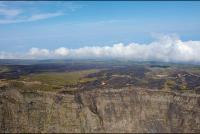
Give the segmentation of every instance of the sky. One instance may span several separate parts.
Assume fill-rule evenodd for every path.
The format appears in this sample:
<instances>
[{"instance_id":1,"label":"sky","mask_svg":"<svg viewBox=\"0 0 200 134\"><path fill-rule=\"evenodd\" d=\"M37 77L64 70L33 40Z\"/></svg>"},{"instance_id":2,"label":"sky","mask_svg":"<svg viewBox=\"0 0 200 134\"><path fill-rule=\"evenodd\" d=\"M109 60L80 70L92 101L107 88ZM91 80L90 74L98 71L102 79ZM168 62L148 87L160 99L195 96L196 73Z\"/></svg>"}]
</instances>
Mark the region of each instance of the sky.
<instances>
[{"instance_id":1,"label":"sky","mask_svg":"<svg viewBox=\"0 0 200 134\"><path fill-rule=\"evenodd\" d=\"M32 1L28 2L20 1L0 1L0 59L15 58L89 58L93 57L96 58L122 58L137 60L181 61L190 61L199 62L200 60L198 52L200 49L200 2L178 1L161 1L153 2L143 1L141 2L137 1L133 2L129 1L89 1L91 2L82 1L76 2L70 1Z\"/></svg>"}]
</instances>

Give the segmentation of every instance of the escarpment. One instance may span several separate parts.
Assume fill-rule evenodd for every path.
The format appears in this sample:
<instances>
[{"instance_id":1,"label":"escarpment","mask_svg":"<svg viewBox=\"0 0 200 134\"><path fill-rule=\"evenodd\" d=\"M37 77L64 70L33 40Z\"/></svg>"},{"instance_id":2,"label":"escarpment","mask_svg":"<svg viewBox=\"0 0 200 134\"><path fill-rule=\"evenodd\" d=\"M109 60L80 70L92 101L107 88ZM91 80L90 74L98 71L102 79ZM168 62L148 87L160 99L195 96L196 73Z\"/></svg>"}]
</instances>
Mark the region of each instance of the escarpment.
<instances>
[{"instance_id":1,"label":"escarpment","mask_svg":"<svg viewBox=\"0 0 200 134\"><path fill-rule=\"evenodd\" d=\"M127 88L115 89L98 89L73 92L58 92L34 91L11 89L0 89L0 132L31 132L35 133L42 132L118 132L195 132L200 132L200 94L179 93L170 91L162 91L143 89L132 87Z\"/></svg>"}]
</instances>

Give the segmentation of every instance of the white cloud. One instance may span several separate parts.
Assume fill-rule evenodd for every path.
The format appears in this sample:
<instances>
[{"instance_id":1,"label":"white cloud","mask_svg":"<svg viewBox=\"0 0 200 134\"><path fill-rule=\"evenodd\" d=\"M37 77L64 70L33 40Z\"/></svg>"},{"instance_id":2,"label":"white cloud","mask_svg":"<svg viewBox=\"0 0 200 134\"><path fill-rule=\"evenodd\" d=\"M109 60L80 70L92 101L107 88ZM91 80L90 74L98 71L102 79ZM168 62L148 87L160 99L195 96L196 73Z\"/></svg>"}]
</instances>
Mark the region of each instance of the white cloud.
<instances>
[{"instance_id":1,"label":"white cloud","mask_svg":"<svg viewBox=\"0 0 200 134\"><path fill-rule=\"evenodd\" d=\"M31 48L28 53L28 55L35 57L48 56L49 56L50 53L48 49L43 49L35 48Z\"/></svg>"},{"instance_id":2,"label":"white cloud","mask_svg":"<svg viewBox=\"0 0 200 134\"><path fill-rule=\"evenodd\" d=\"M12 19L8 18L10 19L0 19L0 24L8 24L15 23L26 22L30 22L34 21L47 19L60 16L64 14L61 12L56 12L54 13L47 13L35 14L31 16L27 17L25 17L22 19L19 17L14 19L10 18Z\"/></svg>"},{"instance_id":3,"label":"white cloud","mask_svg":"<svg viewBox=\"0 0 200 134\"><path fill-rule=\"evenodd\" d=\"M0 59L7 59L14 58L12 54L11 53L1 52L0 53Z\"/></svg>"},{"instance_id":4,"label":"white cloud","mask_svg":"<svg viewBox=\"0 0 200 134\"><path fill-rule=\"evenodd\" d=\"M10 53L2 51L0 51L0 59L24 59L29 58L24 55L26 54L14 53Z\"/></svg>"},{"instance_id":5,"label":"white cloud","mask_svg":"<svg viewBox=\"0 0 200 134\"><path fill-rule=\"evenodd\" d=\"M15 23L24 22L22 20L10 19L0 19L0 24L8 24Z\"/></svg>"},{"instance_id":6,"label":"white cloud","mask_svg":"<svg viewBox=\"0 0 200 134\"><path fill-rule=\"evenodd\" d=\"M148 44L130 43L132 44L124 45L123 43L115 44L111 46L107 46L101 47L97 46L93 47L85 47L74 49L70 49L62 47L51 51L47 49L42 49L34 48L30 49L30 50L27 57L30 58L61 58L59 57L66 58L109 58L124 59L128 59L138 61L150 61L181 62L200 62L200 41L183 41L176 37L172 36L164 36L160 37L154 41ZM6 58L6 55L2 56L0 58Z\"/></svg>"},{"instance_id":7,"label":"white cloud","mask_svg":"<svg viewBox=\"0 0 200 134\"><path fill-rule=\"evenodd\" d=\"M40 13L35 13L33 9L29 8L25 8L23 9L22 7L14 6L7 6L10 4L0 3L0 24L9 24L13 23L28 22L36 21L41 20L47 19L64 15L63 12L59 11L47 12L40 11L40 9L38 9L38 12ZM31 3L26 3L27 6L29 7L31 5L27 5ZM16 8L13 8L14 7Z\"/></svg>"},{"instance_id":8,"label":"white cloud","mask_svg":"<svg viewBox=\"0 0 200 134\"><path fill-rule=\"evenodd\" d=\"M59 16L63 15L63 13L59 12L55 12L57 13L46 13L33 15L26 20L24 21L34 21L39 20L46 19Z\"/></svg>"},{"instance_id":9,"label":"white cloud","mask_svg":"<svg viewBox=\"0 0 200 134\"><path fill-rule=\"evenodd\" d=\"M61 56L67 56L69 54L69 50L66 48L62 47L57 49L54 51L55 56L56 55Z\"/></svg>"},{"instance_id":10,"label":"white cloud","mask_svg":"<svg viewBox=\"0 0 200 134\"><path fill-rule=\"evenodd\" d=\"M0 15L1 15L7 18L18 16L22 11L18 9L12 9L0 8Z\"/></svg>"},{"instance_id":11,"label":"white cloud","mask_svg":"<svg viewBox=\"0 0 200 134\"><path fill-rule=\"evenodd\" d=\"M24 2L20 1L22 2L0 2L0 24L8 24L25 22L29 22L47 19L55 17L61 16L68 13L69 12L73 12L83 7L85 5L81 5L75 4L72 2ZM52 10L48 10L44 11L44 9L40 9L38 5L42 6L47 7L48 3L50 7L51 6L53 5L54 7L58 8L58 11ZM37 13L35 12L36 10L37 12ZM27 7L25 8L22 7Z\"/></svg>"}]
</instances>

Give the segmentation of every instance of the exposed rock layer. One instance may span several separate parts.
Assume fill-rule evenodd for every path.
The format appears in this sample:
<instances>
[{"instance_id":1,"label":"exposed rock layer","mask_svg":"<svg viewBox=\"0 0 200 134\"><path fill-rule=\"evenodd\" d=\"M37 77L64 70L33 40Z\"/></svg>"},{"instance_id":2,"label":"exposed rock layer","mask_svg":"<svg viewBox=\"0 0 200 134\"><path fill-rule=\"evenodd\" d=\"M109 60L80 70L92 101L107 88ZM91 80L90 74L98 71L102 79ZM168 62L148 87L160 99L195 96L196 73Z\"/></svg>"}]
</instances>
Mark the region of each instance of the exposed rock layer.
<instances>
[{"instance_id":1,"label":"exposed rock layer","mask_svg":"<svg viewBox=\"0 0 200 134\"><path fill-rule=\"evenodd\" d=\"M34 92L28 91L24 92L14 89L4 89L0 91L0 132L200 132L200 96L192 94L184 94L162 91L155 91L132 88L124 88L122 89L102 89L73 93L59 93L32 91Z\"/></svg>"}]
</instances>

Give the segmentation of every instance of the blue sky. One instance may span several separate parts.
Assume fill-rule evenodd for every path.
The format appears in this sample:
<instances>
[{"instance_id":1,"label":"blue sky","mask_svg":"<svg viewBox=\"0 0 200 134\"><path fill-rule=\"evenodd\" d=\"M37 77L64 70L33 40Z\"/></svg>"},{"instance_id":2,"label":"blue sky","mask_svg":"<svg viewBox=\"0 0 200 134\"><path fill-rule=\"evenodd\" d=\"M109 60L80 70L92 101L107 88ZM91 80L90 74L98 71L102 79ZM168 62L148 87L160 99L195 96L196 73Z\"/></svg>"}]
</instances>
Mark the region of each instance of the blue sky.
<instances>
[{"instance_id":1,"label":"blue sky","mask_svg":"<svg viewBox=\"0 0 200 134\"><path fill-rule=\"evenodd\" d=\"M128 44L133 42L142 43L147 43L153 41L152 35L159 33L166 34L175 34L180 37L183 41L190 40L200 40L200 2L174 2L176 1L168 2L145 2L147 1L140 2L136 1L136 2L127 1L123 2L112 1L108 2L83 2L85 1L77 2L64 2L58 1L52 2L48 1L44 2L38 2L34 1L30 2L19 2L21 1L5 2L1 1L0 4L0 52L26 52L31 48L45 48L51 50L61 47L67 47L65 48L75 49L87 46L110 46L116 43L121 43Z\"/></svg>"}]
</instances>

